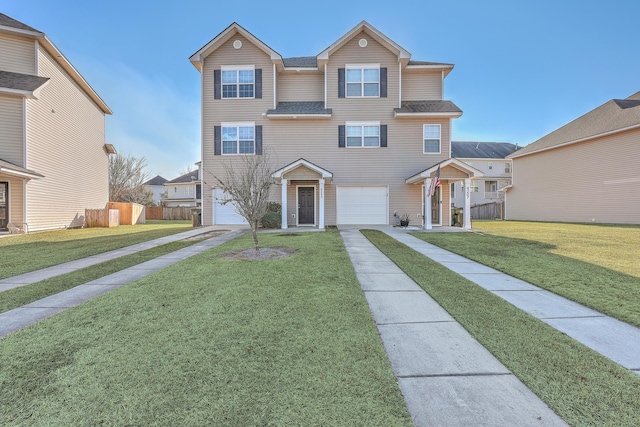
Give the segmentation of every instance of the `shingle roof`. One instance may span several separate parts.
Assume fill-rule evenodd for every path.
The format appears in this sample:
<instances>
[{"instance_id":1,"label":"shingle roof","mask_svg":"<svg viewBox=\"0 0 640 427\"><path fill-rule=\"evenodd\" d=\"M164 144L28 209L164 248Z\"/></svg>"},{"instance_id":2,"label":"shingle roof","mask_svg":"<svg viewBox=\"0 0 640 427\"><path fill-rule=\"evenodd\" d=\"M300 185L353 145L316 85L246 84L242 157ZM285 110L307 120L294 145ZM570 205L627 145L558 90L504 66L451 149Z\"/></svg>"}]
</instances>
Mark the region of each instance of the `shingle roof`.
<instances>
[{"instance_id":1,"label":"shingle roof","mask_svg":"<svg viewBox=\"0 0 640 427\"><path fill-rule=\"evenodd\" d=\"M613 99L594 109L580 117L515 152L511 157L516 157L582 140L627 128L640 125L640 91L624 99Z\"/></svg>"},{"instance_id":2,"label":"shingle roof","mask_svg":"<svg viewBox=\"0 0 640 427\"><path fill-rule=\"evenodd\" d=\"M37 32L41 32L33 28L4 14L0 13L0 26L4 26L18 29L23 30Z\"/></svg>"},{"instance_id":3,"label":"shingle roof","mask_svg":"<svg viewBox=\"0 0 640 427\"><path fill-rule=\"evenodd\" d=\"M167 182L168 183L184 183L193 182L198 180L198 170L196 170L189 172L179 177Z\"/></svg>"},{"instance_id":4,"label":"shingle roof","mask_svg":"<svg viewBox=\"0 0 640 427\"><path fill-rule=\"evenodd\" d=\"M5 88L27 91L32 92L47 82L49 78L16 73L0 70L0 87Z\"/></svg>"},{"instance_id":5,"label":"shingle roof","mask_svg":"<svg viewBox=\"0 0 640 427\"><path fill-rule=\"evenodd\" d=\"M151 186L154 185L164 185L168 180L159 175L158 175L142 184L145 185Z\"/></svg>"},{"instance_id":6,"label":"shingle roof","mask_svg":"<svg viewBox=\"0 0 640 427\"><path fill-rule=\"evenodd\" d=\"M287 114L285 115L294 114L332 114L332 109L324 109L324 102L321 101L317 102L279 102L276 109L267 110L267 114Z\"/></svg>"},{"instance_id":7,"label":"shingle roof","mask_svg":"<svg viewBox=\"0 0 640 427\"><path fill-rule=\"evenodd\" d=\"M302 68L308 67L313 68L317 67L317 56L306 56L304 57L299 57L283 58L283 63L285 67Z\"/></svg>"},{"instance_id":8,"label":"shingle roof","mask_svg":"<svg viewBox=\"0 0 640 427\"><path fill-rule=\"evenodd\" d=\"M426 61L421 61L411 60L407 62L409 66L414 65L433 65L448 66L452 66L455 64L445 63L432 62Z\"/></svg>"},{"instance_id":9,"label":"shingle roof","mask_svg":"<svg viewBox=\"0 0 640 427\"><path fill-rule=\"evenodd\" d=\"M514 152L518 149L517 145L511 143L501 142L484 142L462 141L451 141L451 156L455 158L504 158Z\"/></svg>"},{"instance_id":10,"label":"shingle roof","mask_svg":"<svg viewBox=\"0 0 640 427\"><path fill-rule=\"evenodd\" d=\"M397 113L463 113L453 102L446 100L429 100L427 101L403 101L400 108L396 108L393 110Z\"/></svg>"},{"instance_id":11,"label":"shingle roof","mask_svg":"<svg viewBox=\"0 0 640 427\"><path fill-rule=\"evenodd\" d=\"M7 161L0 159L0 171L4 170L5 171L10 173L14 172L20 175L24 175L28 176L32 178L41 178L45 176L32 170L24 168Z\"/></svg>"}]
</instances>

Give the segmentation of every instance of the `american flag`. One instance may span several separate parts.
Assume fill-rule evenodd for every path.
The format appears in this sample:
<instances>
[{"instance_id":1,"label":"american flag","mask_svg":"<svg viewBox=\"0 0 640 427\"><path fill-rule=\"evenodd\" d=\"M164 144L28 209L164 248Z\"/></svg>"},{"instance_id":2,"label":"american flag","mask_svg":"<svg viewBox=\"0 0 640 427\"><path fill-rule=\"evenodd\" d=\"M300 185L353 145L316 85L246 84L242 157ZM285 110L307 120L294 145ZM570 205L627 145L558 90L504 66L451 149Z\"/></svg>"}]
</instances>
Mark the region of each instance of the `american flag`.
<instances>
[{"instance_id":1,"label":"american flag","mask_svg":"<svg viewBox=\"0 0 640 427\"><path fill-rule=\"evenodd\" d=\"M440 184L440 166L438 166L438 168L433 179L429 188L429 197L432 197L435 193L436 189Z\"/></svg>"}]
</instances>

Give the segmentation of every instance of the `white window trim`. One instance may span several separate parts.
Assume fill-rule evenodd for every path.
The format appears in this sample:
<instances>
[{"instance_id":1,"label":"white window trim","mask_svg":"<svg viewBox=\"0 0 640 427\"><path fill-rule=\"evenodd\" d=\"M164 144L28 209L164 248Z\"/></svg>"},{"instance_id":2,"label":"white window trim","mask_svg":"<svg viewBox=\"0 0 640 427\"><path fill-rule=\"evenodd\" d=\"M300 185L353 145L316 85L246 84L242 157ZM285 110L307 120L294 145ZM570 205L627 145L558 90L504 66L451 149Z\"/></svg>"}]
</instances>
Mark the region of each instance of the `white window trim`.
<instances>
[{"instance_id":1,"label":"white window trim","mask_svg":"<svg viewBox=\"0 0 640 427\"><path fill-rule=\"evenodd\" d=\"M441 124L433 123L432 123L423 124L422 142L423 154L431 155L440 154L441 154L442 150L442 126ZM439 150L436 152L426 152L425 149L425 138L424 133L426 125L427 126L438 126L439 130Z\"/></svg>"},{"instance_id":2,"label":"white window trim","mask_svg":"<svg viewBox=\"0 0 640 427\"><path fill-rule=\"evenodd\" d=\"M255 155L256 148L255 131L255 122L233 122L229 123L222 123L220 128L221 132L220 139L220 154L224 156L252 155ZM254 138L253 142L254 144L254 148L253 153L239 153L239 144L237 147L237 152L232 154L224 153L224 144L223 133L222 131L224 127L254 127Z\"/></svg>"},{"instance_id":3,"label":"white window trim","mask_svg":"<svg viewBox=\"0 0 640 427\"><path fill-rule=\"evenodd\" d=\"M233 99L239 99L243 100L250 99L255 99L255 85L256 87L255 78L255 65L240 65L236 66L226 65L222 65L221 68L220 95L220 99L224 99L228 100ZM227 71L239 71L242 70L250 70L254 71L253 92L253 97L240 97L239 94L240 92L239 87L240 83L238 82L236 83L237 91L236 90L237 97L224 97L224 85L225 85L222 81L222 72Z\"/></svg>"},{"instance_id":4,"label":"white window trim","mask_svg":"<svg viewBox=\"0 0 640 427\"><path fill-rule=\"evenodd\" d=\"M375 98L380 98L380 63L376 64L345 64L345 98L368 98L366 99ZM361 95L357 96L348 95L348 91L347 72L350 69L358 69L362 70L367 69L378 69L378 95L374 96L368 96L364 95L364 76L361 85Z\"/></svg>"},{"instance_id":5,"label":"white window trim","mask_svg":"<svg viewBox=\"0 0 640 427\"><path fill-rule=\"evenodd\" d=\"M504 173L512 173L512 166L511 162L505 162L504 165Z\"/></svg>"},{"instance_id":6,"label":"white window trim","mask_svg":"<svg viewBox=\"0 0 640 427\"><path fill-rule=\"evenodd\" d=\"M380 148L380 124L379 120L374 122L345 122L345 148L358 149L375 149ZM349 146L347 140L348 142L347 129L349 127L354 127L356 126L360 127L369 126L377 126L379 130L378 133L378 146L364 146L364 132L362 135L362 145L358 146Z\"/></svg>"}]
</instances>

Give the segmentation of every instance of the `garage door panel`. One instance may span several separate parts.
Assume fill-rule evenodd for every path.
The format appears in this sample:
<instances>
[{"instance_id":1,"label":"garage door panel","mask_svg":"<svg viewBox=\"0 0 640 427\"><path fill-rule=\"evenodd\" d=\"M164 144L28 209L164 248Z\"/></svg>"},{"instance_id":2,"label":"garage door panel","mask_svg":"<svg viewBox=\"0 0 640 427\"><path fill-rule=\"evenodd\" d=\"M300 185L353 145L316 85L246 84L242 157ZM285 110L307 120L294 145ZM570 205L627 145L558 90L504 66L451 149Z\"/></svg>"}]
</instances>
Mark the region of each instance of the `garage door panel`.
<instances>
[{"instance_id":1,"label":"garage door panel","mask_svg":"<svg viewBox=\"0 0 640 427\"><path fill-rule=\"evenodd\" d=\"M384 187L337 187L337 224L388 224L388 190L386 186Z\"/></svg>"},{"instance_id":2,"label":"garage door panel","mask_svg":"<svg viewBox=\"0 0 640 427\"><path fill-rule=\"evenodd\" d=\"M215 189L213 193L214 197L213 210L214 208L214 224L219 225L233 225L248 224L246 220L241 215L237 213L234 203L230 202L225 204L220 204L220 199L223 199L225 194L221 189Z\"/></svg>"}]
</instances>

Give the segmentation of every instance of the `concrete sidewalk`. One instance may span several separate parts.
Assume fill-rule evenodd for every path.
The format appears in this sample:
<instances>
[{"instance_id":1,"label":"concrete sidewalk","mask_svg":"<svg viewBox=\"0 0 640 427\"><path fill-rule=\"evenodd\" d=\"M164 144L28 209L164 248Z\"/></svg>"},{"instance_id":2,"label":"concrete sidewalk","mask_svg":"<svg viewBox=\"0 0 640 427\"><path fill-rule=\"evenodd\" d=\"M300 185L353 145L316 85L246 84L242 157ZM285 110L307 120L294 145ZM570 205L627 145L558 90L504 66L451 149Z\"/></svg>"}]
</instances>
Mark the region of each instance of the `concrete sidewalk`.
<instances>
[{"instance_id":1,"label":"concrete sidewalk","mask_svg":"<svg viewBox=\"0 0 640 427\"><path fill-rule=\"evenodd\" d=\"M247 232L246 227L236 229L215 237L207 239L190 246L128 268L31 303L26 305L0 314L0 337L24 328L32 324L84 302L92 298L132 282L138 279L214 247L233 239ZM176 241L206 233L224 229L220 227L202 227L182 233L172 235L82 259L36 271L0 281L0 290L8 289L25 285L90 266L106 261L171 242ZM230 227L224 227L227 231Z\"/></svg>"},{"instance_id":2,"label":"concrete sidewalk","mask_svg":"<svg viewBox=\"0 0 640 427\"><path fill-rule=\"evenodd\" d=\"M338 227L367 300L415 426L451 426L474 425L510 426L566 426L565 422L559 417L463 328L424 291L362 235L357 228Z\"/></svg>"}]
</instances>

